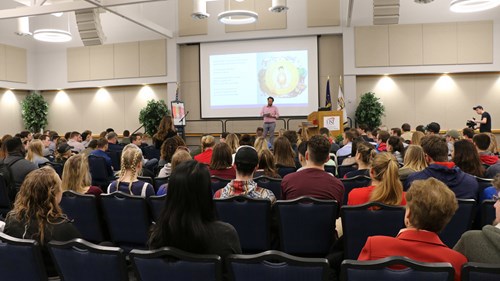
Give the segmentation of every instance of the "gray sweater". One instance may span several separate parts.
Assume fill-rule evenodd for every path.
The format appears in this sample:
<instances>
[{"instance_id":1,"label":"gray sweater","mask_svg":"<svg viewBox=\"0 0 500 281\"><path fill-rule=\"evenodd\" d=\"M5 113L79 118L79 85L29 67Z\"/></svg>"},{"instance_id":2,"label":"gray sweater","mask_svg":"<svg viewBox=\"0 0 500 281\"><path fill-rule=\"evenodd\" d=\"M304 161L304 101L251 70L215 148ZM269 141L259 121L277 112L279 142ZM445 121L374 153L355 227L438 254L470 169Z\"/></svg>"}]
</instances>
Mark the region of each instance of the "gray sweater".
<instances>
[{"instance_id":1,"label":"gray sweater","mask_svg":"<svg viewBox=\"0 0 500 281\"><path fill-rule=\"evenodd\" d=\"M466 256L469 262L475 262L495 264L500 264L500 228L490 225L486 225L480 230L471 230L464 233L453 249L461 253Z\"/></svg>"}]
</instances>

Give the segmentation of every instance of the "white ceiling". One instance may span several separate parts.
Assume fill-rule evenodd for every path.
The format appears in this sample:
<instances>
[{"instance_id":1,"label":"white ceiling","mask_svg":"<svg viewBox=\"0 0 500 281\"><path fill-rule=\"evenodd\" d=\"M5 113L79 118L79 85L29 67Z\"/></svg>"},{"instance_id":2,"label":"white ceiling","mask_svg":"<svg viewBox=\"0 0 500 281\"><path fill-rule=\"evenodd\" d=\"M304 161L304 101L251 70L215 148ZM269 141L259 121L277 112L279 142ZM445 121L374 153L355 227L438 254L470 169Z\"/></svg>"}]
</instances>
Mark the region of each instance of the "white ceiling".
<instances>
[{"instance_id":1,"label":"white ceiling","mask_svg":"<svg viewBox=\"0 0 500 281\"><path fill-rule=\"evenodd\" d=\"M450 0L437 0L428 4L418 4L411 0L400 0L400 11L399 24L465 21L486 20L493 20L500 21L500 7L488 11L469 14L457 14L449 11ZM177 26L177 1L193 1L191 0L161 0L157 2L116 7L113 10L141 17L173 32L175 37ZM106 44L122 42L164 38L158 34L109 12L102 12L101 21L104 33L107 39ZM17 30L17 19L0 19L0 43L10 44L42 52L44 51L83 45L78 34L74 17L74 13L70 13L70 28L74 38L71 42L62 44L54 44L38 42L29 37L21 37L13 33ZM373 21L373 0L350 0L354 3L351 26L371 25ZM31 1L41 3L45 0L0 0L0 10L23 7L22 3L33 5ZM44 25L51 20L51 14L31 19L31 31ZM342 15L342 25L346 25L347 9L349 0L341 0L343 9ZM81 2L85 0L46 0L44 5L57 4L68 2ZM289 6L293 7L293 2L308 0L288 0Z\"/></svg>"}]
</instances>

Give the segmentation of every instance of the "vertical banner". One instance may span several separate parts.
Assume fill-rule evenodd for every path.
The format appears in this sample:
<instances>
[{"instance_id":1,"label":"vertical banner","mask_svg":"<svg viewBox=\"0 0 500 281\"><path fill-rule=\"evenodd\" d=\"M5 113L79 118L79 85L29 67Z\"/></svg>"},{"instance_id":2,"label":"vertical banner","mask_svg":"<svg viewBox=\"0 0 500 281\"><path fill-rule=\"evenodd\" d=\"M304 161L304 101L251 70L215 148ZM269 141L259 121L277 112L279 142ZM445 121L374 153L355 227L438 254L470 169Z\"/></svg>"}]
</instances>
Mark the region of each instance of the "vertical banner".
<instances>
[{"instance_id":1,"label":"vertical banner","mask_svg":"<svg viewBox=\"0 0 500 281\"><path fill-rule=\"evenodd\" d=\"M172 101L171 104L171 110L173 118L174 124L174 126L185 126L186 120L185 115L186 117L185 112L184 103L180 101Z\"/></svg>"}]
</instances>

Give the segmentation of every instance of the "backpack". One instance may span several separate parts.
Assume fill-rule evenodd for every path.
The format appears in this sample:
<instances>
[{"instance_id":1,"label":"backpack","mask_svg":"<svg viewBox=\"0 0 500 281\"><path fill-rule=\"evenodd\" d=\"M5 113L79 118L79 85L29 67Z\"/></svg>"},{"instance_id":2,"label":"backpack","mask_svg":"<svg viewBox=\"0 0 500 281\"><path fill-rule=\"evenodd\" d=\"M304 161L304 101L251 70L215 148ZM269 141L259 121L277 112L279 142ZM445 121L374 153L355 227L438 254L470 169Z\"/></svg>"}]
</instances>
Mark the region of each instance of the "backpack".
<instances>
[{"instance_id":1,"label":"backpack","mask_svg":"<svg viewBox=\"0 0 500 281\"><path fill-rule=\"evenodd\" d=\"M8 164L4 162L6 160L1 160L0 163L0 175L3 178L6 190L7 190L11 202L13 202L17 193L16 183L15 182L12 173L11 166L23 158L19 158Z\"/></svg>"}]
</instances>

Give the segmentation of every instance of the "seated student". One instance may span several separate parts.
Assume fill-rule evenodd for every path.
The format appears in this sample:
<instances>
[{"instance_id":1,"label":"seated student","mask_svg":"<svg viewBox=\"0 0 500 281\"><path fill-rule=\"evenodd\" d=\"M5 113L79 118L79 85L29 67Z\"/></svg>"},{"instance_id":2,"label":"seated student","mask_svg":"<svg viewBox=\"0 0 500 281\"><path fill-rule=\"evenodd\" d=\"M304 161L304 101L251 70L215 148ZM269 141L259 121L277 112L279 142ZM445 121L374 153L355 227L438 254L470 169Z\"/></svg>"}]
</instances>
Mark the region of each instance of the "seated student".
<instances>
[{"instance_id":1,"label":"seated student","mask_svg":"<svg viewBox=\"0 0 500 281\"><path fill-rule=\"evenodd\" d=\"M369 136L368 135L368 131L372 132L371 131L367 125L363 124L359 124L357 130L358 132L365 142L374 142L374 139Z\"/></svg>"},{"instance_id":2,"label":"seated student","mask_svg":"<svg viewBox=\"0 0 500 281\"><path fill-rule=\"evenodd\" d=\"M116 133L114 132L109 132L108 134L107 132L106 138L108 142L108 150L113 151L122 151L124 147L118 143L118 137Z\"/></svg>"},{"instance_id":3,"label":"seated student","mask_svg":"<svg viewBox=\"0 0 500 281\"><path fill-rule=\"evenodd\" d=\"M111 157L104 151L108 150L108 142L105 138L101 138L97 140L97 148L89 154L91 155L100 157L104 158L107 166L108 172L107 170L109 176L113 174L113 170L117 170L121 167L113 167Z\"/></svg>"},{"instance_id":4,"label":"seated student","mask_svg":"<svg viewBox=\"0 0 500 281\"><path fill-rule=\"evenodd\" d=\"M286 175L283 179L281 184L283 196L283 200L288 200L297 198L303 196L309 196L320 199L335 200L339 203L339 208L342 203L344 192L344 188L343 184L340 180L324 170L324 165L330 158L329 153L330 145L327 139L321 136L313 136L307 143L307 148L305 155L306 165L302 167L299 171Z\"/></svg>"},{"instance_id":5,"label":"seated student","mask_svg":"<svg viewBox=\"0 0 500 281\"><path fill-rule=\"evenodd\" d=\"M61 142L57 147L56 153L55 156L55 162L58 163L62 164L64 165L68 158L72 156L73 154L71 150L73 147L69 145L65 142Z\"/></svg>"},{"instance_id":6,"label":"seated student","mask_svg":"<svg viewBox=\"0 0 500 281\"><path fill-rule=\"evenodd\" d=\"M455 280L460 281L461 266L468 261L466 257L461 254L447 247L440 239L437 233L441 231L449 222L458 208L458 204L454 195L445 184L433 178L425 180L420 180L413 182L411 187L406 194L407 204L404 222L406 227L400 231L396 237L380 236L372 236L368 238L357 260L375 260L384 258L390 256L405 256L411 259L422 262L447 262L451 263L455 270Z\"/></svg>"},{"instance_id":7,"label":"seated student","mask_svg":"<svg viewBox=\"0 0 500 281\"><path fill-rule=\"evenodd\" d=\"M440 124L436 122L430 122L425 128L426 131L425 132L426 135L439 135L440 131Z\"/></svg>"},{"instance_id":8,"label":"seated student","mask_svg":"<svg viewBox=\"0 0 500 281\"><path fill-rule=\"evenodd\" d=\"M477 200L478 192L478 183L474 177L462 171L452 162L447 162L448 158L448 150L444 139L435 135L424 136L422 140L422 147L424 151L428 167L421 171L409 175L405 183L405 187L409 187L414 180L425 179L433 177L445 183L455 194L457 198L468 199L473 199Z\"/></svg>"},{"instance_id":9,"label":"seated student","mask_svg":"<svg viewBox=\"0 0 500 281\"><path fill-rule=\"evenodd\" d=\"M500 264L500 203L499 199L500 193L500 189L497 189L494 198L495 202L494 206L495 210L495 219L492 223L492 225L487 225L482 228L482 230L471 230L464 233L453 249L461 253L466 256L469 262L475 262L493 264Z\"/></svg>"},{"instance_id":10,"label":"seated student","mask_svg":"<svg viewBox=\"0 0 500 281\"><path fill-rule=\"evenodd\" d=\"M380 130L378 133L377 140L377 144L376 148L378 152L383 152L387 151L387 142L390 136L388 132L383 130Z\"/></svg>"},{"instance_id":11,"label":"seated student","mask_svg":"<svg viewBox=\"0 0 500 281\"><path fill-rule=\"evenodd\" d=\"M404 182L410 174L424 170L427 166L427 163L425 159L425 154L421 146L412 144L407 147L405 152L403 166L399 170L399 176L401 181Z\"/></svg>"},{"instance_id":12,"label":"seated student","mask_svg":"<svg viewBox=\"0 0 500 281\"><path fill-rule=\"evenodd\" d=\"M418 126L414 129L417 131L421 132L425 134L425 126L423 125L416 125Z\"/></svg>"},{"instance_id":13,"label":"seated student","mask_svg":"<svg viewBox=\"0 0 500 281\"><path fill-rule=\"evenodd\" d=\"M372 162L372 166L370 170L371 186L359 188L354 188L348 195L348 205L358 205L370 202L380 202L389 205L406 205L405 194L398 175L399 166L395 158L392 154L386 152L384 153L380 153L376 155Z\"/></svg>"},{"instance_id":14,"label":"seated student","mask_svg":"<svg viewBox=\"0 0 500 281\"><path fill-rule=\"evenodd\" d=\"M454 143L454 149L453 153L452 162L457 166L464 172L474 176L480 177L484 177L486 171L482 164L481 165L480 157L476 149L472 143L466 140L460 140Z\"/></svg>"},{"instance_id":15,"label":"seated student","mask_svg":"<svg viewBox=\"0 0 500 281\"><path fill-rule=\"evenodd\" d=\"M403 164L404 151L405 149L400 137L396 136L390 136L388 140L387 141L387 152L389 152L394 155L397 160L399 165L402 166Z\"/></svg>"},{"instance_id":16,"label":"seated student","mask_svg":"<svg viewBox=\"0 0 500 281\"><path fill-rule=\"evenodd\" d=\"M411 142L412 137L411 126L411 125L407 123L403 123L401 127L402 131L401 137L403 138L406 143Z\"/></svg>"},{"instance_id":17,"label":"seated student","mask_svg":"<svg viewBox=\"0 0 500 281\"><path fill-rule=\"evenodd\" d=\"M87 148L89 144L93 139L92 135L92 131L88 130L84 130L86 131L82 132L81 137L82 139L81 144L83 144L85 148Z\"/></svg>"},{"instance_id":18,"label":"seated student","mask_svg":"<svg viewBox=\"0 0 500 281\"><path fill-rule=\"evenodd\" d=\"M274 157L271 151L269 150L263 150L258 153L259 162L258 167L254 174L254 177L265 176L273 178L280 178L282 177L278 174L274 161L275 163Z\"/></svg>"},{"instance_id":19,"label":"seated student","mask_svg":"<svg viewBox=\"0 0 500 281\"><path fill-rule=\"evenodd\" d=\"M85 148L84 144L81 143L82 139L80 132L74 131L73 132L72 131L68 140L68 146L69 144L72 148L73 146L72 151L76 153L79 153L85 149Z\"/></svg>"},{"instance_id":20,"label":"seated student","mask_svg":"<svg viewBox=\"0 0 500 281\"><path fill-rule=\"evenodd\" d=\"M461 139L459 132L456 130L447 130L445 138L447 143L448 149L448 157L451 161L451 159L453 155L454 147L454 143L459 140Z\"/></svg>"},{"instance_id":21,"label":"seated student","mask_svg":"<svg viewBox=\"0 0 500 281\"><path fill-rule=\"evenodd\" d=\"M47 158L43 157L43 146L42 141L38 139L33 139L28 145L28 149L26 157L27 160L33 162L37 167L41 164L43 164L50 161Z\"/></svg>"},{"instance_id":22,"label":"seated student","mask_svg":"<svg viewBox=\"0 0 500 281\"><path fill-rule=\"evenodd\" d=\"M391 128L390 132L390 136L402 137L400 136L402 136L402 132L400 128L398 128L394 127L396 128Z\"/></svg>"},{"instance_id":23,"label":"seated student","mask_svg":"<svg viewBox=\"0 0 500 281\"><path fill-rule=\"evenodd\" d=\"M20 138L14 137L6 140L1 146L5 147L6 157L2 162L10 167L10 173L15 185L16 190L12 190L9 195L13 201L15 196L15 195L19 190L27 174L34 170L38 169L38 166L31 162L25 159L25 152L23 144Z\"/></svg>"},{"instance_id":24,"label":"seated student","mask_svg":"<svg viewBox=\"0 0 500 281\"><path fill-rule=\"evenodd\" d=\"M374 147L370 143L366 142L360 142L356 144L357 150L355 157L358 168L357 170L348 172L344 176L344 178L351 178L359 175L370 176L370 167L372 160L377 154Z\"/></svg>"},{"instance_id":25,"label":"seated student","mask_svg":"<svg viewBox=\"0 0 500 281\"><path fill-rule=\"evenodd\" d=\"M232 163L232 157L231 150L227 144L223 143L219 143L214 146L213 152L210 164L209 169L211 176L215 176L226 179L234 179L236 176L236 171Z\"/></svg>"},{"instance_id":26,"label":"seated student","mask_svg":"<svg viewBox=\"0 0 500 281\"><path fill-rule=\"evenodd\" d=\"M213 148L215 145L215 140L213 136L209 135L206 135L201 138L201 153L195 156L194 155L194 160L198 161L198 162L206 164L210 164L211 158L212 158Z\"/></svg>"},{"instance_id":27,"label":"seated student","mask_svg":"<svg viewBox=\"0 0 500 281\"><path fill-rule=\"evenodd\" d=\"M255 149L256 149L258 153L263 150L269 150L270 146L270 145L266 139L267 138L261 137L257 137L255 140L254 145L253 145Z\"/></svg>"},{"instance_id":28,"label":"seated student","mask_svg":"<svg viewBox=\"0 0 500 281\"><path fill-rule=\"evenodd\" d=\"M490 151L488 151L489 148L491 143L491 139L489 135L485 133L480 133L473 136L473 142L478 151L481 163L483 164L485 168L489 168L489 167L499 163L499 159L497 155L494 154Z\"/></svg>"},{"instance_id":29,"label":"seated student","mask_svg":"<svg viewBox=\"0 0 500 281\"><path fill-rule=\"evenodd\" d=\"M232 154L234 160L234 155L239 146L239 140L237 135L233 133L229 133L226 137L226 141L225 142L231 149Z\"/></svg>"},{"instance_id":30,"label":"seated student","mask_svg":"<svg viewBox=\"0 0 500 281\"><path fill-rule=\"evenodd\" d=\"M493 186L486 187L479 195L479 202L481 202L485 200L492 200L498 193L499 190L500 192L500 174L498 174L493 178L492 185Z\"/></svg>"},{"instance_id":31,"label":"seated student","mask_svg":"<svg viewBox=\"0 0 500 281\"><path fill-rule=\"evenodd\" d=\"M123 139L122 137L121 143L125 145L131 143L130 135L130 131L128 130L124 130L123 133Z\"/></svg>"},{"instance_id":32,"label":"seated student","mask_svg":"<svg viewBox=\"0 0 500 281\"><path fill-rule=\"evenodd\" d=\"M137 177L142 168L143 160L142 151L138 147L132 144L130 144L124 147L121 158L121 166L119 178L110 184L107 189L107 193L111 193L116 191L120 191L129 194L144 197L148 197L155 194L153 186L151 184L138 180Z\"/></svg>"},{"instance_id":33,"label":"seated student","mask_svg":"<svg viewBox=\"0 0 500 281\"><path fill-rule=\"evenodd\" d=\"M355 137L352 131L348 130L343 132L343 145L337 152L336 156L339 157L343 157L350 156L352 153L352 141L353 141Z\"/></svg>"},{"instance_id":34,"label":"seated student","mask_svg":"<svg viewBox=\"0 0 500 281\"><path fill-rule=\"evenodd\" d=\"M465 139L472 142L473 138L473 137L475 134L474 130L470 128L464 128L462 131L463 139Z\"/></svg>"},{"instance_id":35,"label":"seated student","mask_svg":"<svg viewBox=\"0 0 500 281\"><path fill-rule=\"evenodd\" d=\"M273 154L276 162L276 166L278 169L283 168L297 168L296 165L297 165L294 159L295 153L289 141L286 137L281 136L275 139Z\"/></svg>"},{"instance_id":36,"label":"seated student","mask_svg":"<svg viewBox=\"0 0 500 281\"><path fill-rule=\"evenodd\" d=\"M420 146L421 144L421 139L426 135L422 132L420 131L415 131L412 136L411 144L418 145Z\"/></svg>"},{"instance_id":37,"label":"seated student","mask_svg":"<svg viewBox=\"0 0 500 281\"><path fill-rule=\"evenodd\" d=\"M210 177L207 166L192 160L180 164L171 175L169 183L169 188L164 207L157 222L153 225L150 238L148 242L150 249L155 249L167 246L177 248L184 251L200 254L214 254L223 257L232 254L241 254L241 249L238 234L232 225L217 220L214 205L211 198Z\"/></svg>"},{"instance_id":38,"label":"seated student","mask_svg":"<svg viewBox=\"0 0 500 281\"><path fill-rule=\"evenodd\" d=\"M175 136L165 140L161 146L160 155L160 159L158 165L159 167L163 167L162 168L163 173L158 177L165 177L169 175L171 171L171 160L173 155L176 151L179 146L186 146L186 145L183 139L179 136Z\"/></svg>"},{"instance_id":39,"label":"seated student","mask_svg":"<svg viewBox=\"0 0 500 281\"><path fill-rule=\"evenodd\" d=\"M8 214L5 223L4 233L17 238L35 240L41 245L43 261L49 277L58 275L47 248L47 243L52 240L61 241L67 241L72 239L81 237L80 233L62 211L59 205L62 197L61 182L56 172L50 167L43 167L29 173L23 183L14 203L14 207Z\"/></svg>"},{"instance_id":40,"label":"seated student","mask_svg":"<svg viewBox=\"0 0 500 281\"><path fill-rule=\"evenodd\" d=\"M294 159L296 167L300 167L301 166L299 161L298 154L298 148L299 142L298 144L299 138L299 137L296 131L290 130L288 130L283 133L283 136L287 138L289 141L291 145L293 152L294 150L295 155Z\"/></svg>"},{"instance_id":41,"label":"seated student","mask_svg":"<svg viewBox=\"0 0 500 281\"><path fill-rule=\"evenodd\" d=\"M62 178L62 187L63 191L70 190L74 191L81 194L88 194L99 195L103 192L99 187L91 185L91 180L89 168L88 163L86 156L81 154L77 154L70 157L66 162L64 166Z\"/></svg>"},{"instance_id":42,"label":"seated student","mask_svg":"<svg viewBox=\"0 0 500 281\"><path fill-rule=\"evenodd\" d=\"M258 161L259 161L257 152L252 146L241 146L238 150L235 157L236 175L236 179L230 181L227 186L219 190L214 194L213 198L226 198L243 195L253 198L260 198L267 199L274 203L276 199L275 195L269 190L264 188L258 187L256 182L253 181L253 174L258 166Z\"/></svg>"},{"instance_id":43,"label":"seated student","mask_svg":"<svg viewBox=\"0 0 500 281\"><path fill-rule=\"evenodd\" d=\"M172 157L171 164L171 174L180 163L190 160L192 160L192 158L190 154L187 150L180 148L179 147ZM167 183L160 186L156 194L157 196L167 194L168 184L169 183Z\"/></svg>"}]
</instances>

